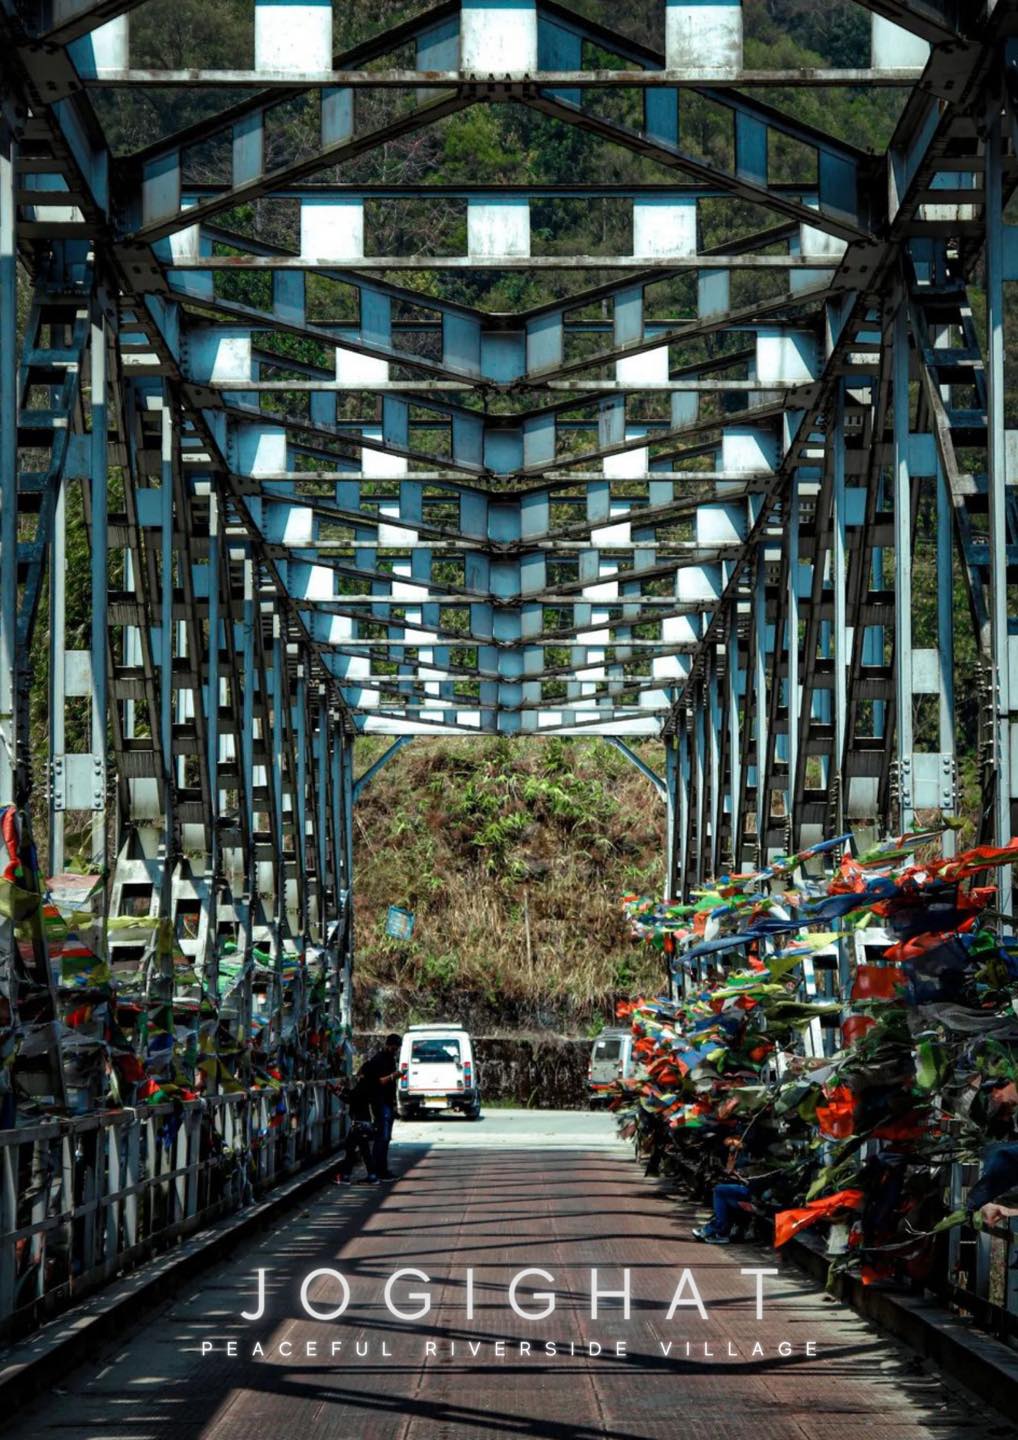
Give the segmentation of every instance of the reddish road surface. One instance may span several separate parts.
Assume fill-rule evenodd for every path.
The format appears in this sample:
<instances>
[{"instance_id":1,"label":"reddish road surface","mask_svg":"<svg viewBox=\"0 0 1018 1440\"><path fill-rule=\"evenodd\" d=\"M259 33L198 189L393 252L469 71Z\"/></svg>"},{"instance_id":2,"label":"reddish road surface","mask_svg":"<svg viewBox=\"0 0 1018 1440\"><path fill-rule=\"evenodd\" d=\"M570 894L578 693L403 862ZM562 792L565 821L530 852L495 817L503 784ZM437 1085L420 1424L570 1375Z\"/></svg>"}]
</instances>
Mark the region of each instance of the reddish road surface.
<instances>
[{"instance_id":1,"label":"reddish road surface","mask_svg":"<svg viewBox=\"0 0 1018 1440\"><path fill-rule=\"evenodd\" d=\"M392 1187L325 1188L283 1223L172 1299L139 1329L16 1418L5 1434L60 1440L279 1440L309 1436L351 1440L464 1440L470 1437L554 1437L558 1440L850 1440L877 1432L881 1440L1013 1435L1001 1419L968 1408L902 1350L824 1296L794 1268L763 1279L763 1319L756 1315L756 1279L741 1270L780 1264L767 1249L702 1247L687 1235L692 1221L610 1141L610 1122L599 1116L540 1116L492 1111L480 1125L454 1120L401 1128L405 1143L393 1152L402 1176ZM310 1318L300 1306L301 1281L317 1269L339 1270L351 1288L349 1308L336 1320ZM555 1292L555 1309L543 1319L524 1319L511 1309L506 1290L513 1275L530 1267L549 1272L521 1280L517 1303L533 1312L547 1306L534 1292ZM401 1266L424 1270L430 1282L408 1277L393 1286L392 1306L409 1313L430 1294L430 1313L415 1320L388 1311L383 1287ZM590 1314L591 1269L603 1289L620 1290L629 1268L632 1312L626 1320L620 1299L602 1299L596 1319ZM322 1275L308 1287L308 1304L323 1313L340 1303L341 1282ZM684 1269L690 1269L708 1318L689 1302L667 1314ZM266 1270L266 1315L249 1323L240 1314L256 1305L256 1270ZM466 1268L472 1267L474 1316L469 1319ZM696 1298L687 1280L678 1298Z\"/></svg>"}]
</instances>

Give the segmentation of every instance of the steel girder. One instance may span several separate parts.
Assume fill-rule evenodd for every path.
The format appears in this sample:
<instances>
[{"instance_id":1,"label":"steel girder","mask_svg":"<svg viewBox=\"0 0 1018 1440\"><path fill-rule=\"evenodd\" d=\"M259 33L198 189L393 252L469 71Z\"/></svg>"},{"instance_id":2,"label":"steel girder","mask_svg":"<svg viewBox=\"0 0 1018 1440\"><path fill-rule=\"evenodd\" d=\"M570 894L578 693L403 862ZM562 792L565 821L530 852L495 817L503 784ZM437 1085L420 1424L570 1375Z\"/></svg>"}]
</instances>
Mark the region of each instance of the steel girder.
<instances>
[{"instance_id":1,"label":"steel girder","mask_svg":"<svg viewBox=\"0 0 1018 1440\"><path fill-rule=\"evenodd\" d=\"M666 736L670 888L848 823L908 823L916 810L954 808L955 773L951 543L958 547L985 678L983 772L989 830L1011 830L1008 427L1003 356L1003 295L1014 261L1004 213L1015 165L1007 65L1018 5L869 0L874 39L868 67L771 72L744 67L739 3L662 3L666 47L657 53L548 0L448 0L339 55L333 51L330 4L253 2L254 67L157 72L131 66L129 0L0 1L4 41L0 211L2 553L0 636L0 798L26 804L32 787L28 657L47 572L52 707L48 796L51 869L62 867L65 811L94 814L93 860L116 853L113 915L192 916L184 942L213 989L221 936L273 955L318 945L348 956L354 733ZM654 179L621 187L588 175L545 184L386 184L363 167L382 148L489 102L523 107L535 125L566 126L637 156ZM911 87L888 154L875 156L783 109L782 89L862 84ZM222 91L221 110L125 155L114 155L99 120L107 93L172 87ZM631 250L564 255L534 220L541 204L579 199L622 206ZM65 651L67 488L81 486L92 550L89 645ZM462 253L433 255L426 232L400 253L378 252L375 215L440 200L463 214ZM555 297L500 313L470 301L470 277L495 273L554 278ZM15 250L36 283L20 381L13 368ZM911 570L916 531L933 549L940 588L918 623ZM990 344L984 357L966 290L986 248ZM714 149L696 148L692 115L714 116ZM704 243L706 216L725 216L725 238ZM294 112L305 124L299 150L284 139Z\"/></svg>"}]
</instances>

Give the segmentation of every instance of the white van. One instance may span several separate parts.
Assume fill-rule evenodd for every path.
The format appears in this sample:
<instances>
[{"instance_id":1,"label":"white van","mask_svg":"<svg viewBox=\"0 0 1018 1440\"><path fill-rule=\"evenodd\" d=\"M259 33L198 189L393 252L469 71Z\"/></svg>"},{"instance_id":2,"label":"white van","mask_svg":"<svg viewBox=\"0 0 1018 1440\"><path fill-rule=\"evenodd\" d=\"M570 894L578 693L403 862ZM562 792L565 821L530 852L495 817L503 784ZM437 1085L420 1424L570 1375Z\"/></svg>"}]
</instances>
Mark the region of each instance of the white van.
<instances>
[{"instance_id":1,"label":"white van","mask_svg":"<svg viewBox=\"0 0 1018 1440\"><path fill-rule=\"evenodd\" d=\"M590 1108L594 1108L608 1101L609 1093L617 1080L629 1077L633 1071L633 1035L631 1029L619 1027L605 1027L593 1042L588 1072L588 1097Z\"/></svg>"},{"instance_id":2,"label":"white van","mask_svg":"<svg viewBox=\"0 0 1018 1440\"><path fill-rule=\"evenodd\" d=\"M474 1058L470 1036L462 1026L451 1024L421 1024L408 1027L402 1039L397 1087L397 1116L403 1120L424 1112L437 1112L449 1109L462 1111L467 1119L478 1120L481 1114L479 1073Z\"/></svg>"}]
</instances>

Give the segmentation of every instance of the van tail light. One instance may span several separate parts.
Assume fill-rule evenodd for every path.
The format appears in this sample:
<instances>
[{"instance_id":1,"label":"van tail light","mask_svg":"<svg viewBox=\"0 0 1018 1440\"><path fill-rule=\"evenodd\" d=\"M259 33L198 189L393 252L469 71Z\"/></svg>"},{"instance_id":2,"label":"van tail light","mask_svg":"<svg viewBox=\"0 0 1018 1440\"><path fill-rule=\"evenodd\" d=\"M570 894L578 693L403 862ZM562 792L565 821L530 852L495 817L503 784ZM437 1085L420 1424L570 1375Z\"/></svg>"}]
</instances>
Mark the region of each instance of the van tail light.
<instances>
[{"instance_id":1,"label":"van tail light","mask_svg":"<svg viewBox=\"0 0 1018 1440\"><path fill-rule=\"evenodd\" d=\"M400 1065L399 1074L399 1087L402 1089L408 1089L408 1064L405 1062Z\"/></svg>"}]
</instances>

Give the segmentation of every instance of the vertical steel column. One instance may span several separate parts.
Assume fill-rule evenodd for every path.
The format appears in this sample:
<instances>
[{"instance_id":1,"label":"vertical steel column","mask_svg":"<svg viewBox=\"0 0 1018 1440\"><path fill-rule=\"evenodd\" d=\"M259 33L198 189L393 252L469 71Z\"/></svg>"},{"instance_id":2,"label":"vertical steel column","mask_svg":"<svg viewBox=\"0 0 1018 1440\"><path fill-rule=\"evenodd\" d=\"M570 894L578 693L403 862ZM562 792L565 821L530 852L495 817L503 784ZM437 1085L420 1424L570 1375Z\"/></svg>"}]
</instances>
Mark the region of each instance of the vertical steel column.
<instances>
[{"instance_id":1,"label":"vertical steel column","mask_svg":"<svg viewBox=\"0 0 1018 1440\"><path fill-rule=\"evenodd\" d=\"M989 590L995 785L993 801L994 841L1003 846L1011 837L1010 681L1008 647L1005 394L1004 351L1004 244L1003 225L1001 104L999 94L990 105L987 128L985 184L987 323L987 448L989 528ZM1012 913L1012 871L1008 865L999 872L999 909L1006 914Z\"/></svg>"},{"instance_id":2,"label":"vertical steel column","mask_svg":"<svg viewBox=\"0 0 1018 1440\"><path fill-rule=\"evenodd\" d=\"M678 817L676 870L678 878L677 892L680 896L685 894L690 880L690 841L691 807L690 802L691 760L689 749L688 715L683 711L678 717L678 739L679 743L677 788L679 813Z\"/></svg>"},{"instance_id":3,"label":"vertical steel column","mask_svg":"<svg viewBox=\"0 0 1018 1440\"><path fill-rule=\"evenodd\" d=\"M795 815L796 787L799 747L799 730L801 706L799 656L799 596L798 592L799 562L800 510L798 471L793 471L790 483L786 534L788 575L787 616L787 677L786 681L787 761L786 813L789 832L789 850L794 853L797 849Z\"/></svg>"},{"instance_id":4,"label":"vertical steel column","mask_svg":"<svg viewBox=\"0 0 1018 1440\"><path fill-rule=\"evenodd\" d=\"M909 388L909 336L907 310L903 293L897 295L892 336L894 496L895 654L896 755L897 762L900 828L903 832L911 827L914 820L913 793L912 606L912 562L911 487L908 452L910 419Z\"/></svg>"},{"instance_id":5,"label":"vertical steel column","mask_svg":"<svg viewBox=\"0 0 1018 1440\"><path fill-rule=\"evenodd\" d=\"M664 900L669 901L676 899L676 864L677 860L676 829L678 814L678 765L677 738L673 735L664 740L665 756L666 807L666 851L664 889Z\"/></svg>"},{"instance_id":6,"label":"vertical steel column","mask_svg":"<svg viewBox=\"0 0 1018 1440\"><path fill-rule=\"evenodd\" d=\"M100 873L107 868L106 790L107 722L108 567L109 545L108 504L107 320L101 313L93 319L90 329L91 425L90 457L91 527L91 621L93 798L92 863Z\"/></svg>"},{"instance_id":7,"label":"vertical steel column","mask_svg":"<svg viewBox=\"0 0 1018 1440\"><path fill-rule=\"evenodd\" d=\"M252 1011L253 999L251 969L254 919L258 902L258 871L256 854L253 770L254 766L254 703L255 679L254 660L255 626L257 617L254 564L245 544L242 561L243 597L241 636L241 684L243 688L242 703L240 757L240 798L247 821L248 851L244 858L244 888L245 902L242 908L239 938L245 973L241 989L241 1022L245 1039L249 1044L252 1040Z\"/></svg>"},{"instance_id":8,"label":"vertical steel column","mask_svg":"<svg viewBox=\"0 0 1018 1440\"><path fill-rule=\"evenodd\" d=\"M706 703L709 709L710 727L710 805L711 825L710 868L713 875L719 874L721 859L721 837L724 820L724 800L721 770L720 737L722 725L721 709L719 704L716 651L708 660L708 680L706 688Z\"/></svg>"},{"instance_id":9,"label":"vertical steel column","mask_svg":"<svg viewBox=\"0 0 1018 1440\"><path fill-rule=\"evenodd\" d=\"M174 442L173 423L168 390L164 389L161 414L160 516L161 534L160 570L161 574L160 641L159 655L160 675L160 740L163 762L165 837L167 859L172 854L173 804L177 778L174 772L173 751L173 666L174 632L173 609L174 578L173 541ZM195 664L200 663L200 657L195 657Z\"/></svg>"},{"instance_id":10,"label":"vertical steel column","mask_svg":"<svg viewBox=\"0 0 1018 1440\"><path fill-rule=\"evenodd\" d=\"M11 804L16 798L17 739L16 727L17 599L17 422L18 400L16 283L17 279L15 175L16 149L14 137L6 122L0 116L0 804Z\"/></svg>"},{"instance_id":11,"label":"vertical steel column","mask_svg":"<svg viewBox=\"0 0 1018 1440\"><path fill-rule=\"evenodd\" d=\"M726 704L728 723L728 766L729 774L728 793L730 808L730 853L734 867L740 851L742 831L742 818L739 812L741 788L741 736L738 687L739 655L737 607L733 605L729 618L726 640L725 681L727 692Z\"/></svg>"},{"instance_id":12,"label":"vertical steel column","mask_svg":"<svg viewBox=\"0 0 1018 1440\"><path fill-rule=\"evenodd\" d=\"M295 709L294 739L296 755L296 792L293 802L295 813L293 819L296 831L294 843L296 883L298 888L298 929L303 940L307 941L310 935L309 896L305 877L307 873L307 763L310 738L307 729L307 687L304 654L298 655ZM284 879L284 902L286 884Z\"/></svg>"},{"instance_id":13,"label":"vertical steel column","mask_svg":"<svg viewBox=\"0 0 1018 1440\"><path fill-rule=\"evenodd\" d=\"M757 839L757 864L763 867L767 862L767 831L770 812L770 798L766 790L768 729L767 692L767 637L766 578L763 544L757 546L753 587L753 616L755 636L754 683L756 829Z\"/></svg>"},{"instance_id":14,"label":"vertical steel column","mask_svg":"<svg viewBox=\"0 0 1018 1440\"><path fill-rule=\"evenodd\" d=\"M342 778L343 841L344 887L346 894L347 920L344 928L345 948L343 959L343 987L341 1001L341 1019L345 1027L352 1027L352 982L354 931L353 846L353 795L354 739L344 733L341 740L342 752L341 774Z\"/></svg>"},{"instance_id":15,"label":"vertical steel column","mask_svg":"<svg viewBox=\"0 0 1018 1440\"><path fill-rule=\"evenodd\" d=\"M706 809L705 786L705 692L702 681L697 684L694 694L694 750L696 847L695 878L698 882L703 880L706 874L705 867L708 858L705 851Z\"/></svg>"},{"instance_id":16,"label":"vertical steel column","mask_svg":"<svg viewBox=\"0 0 1018 1440\"><path fill-rule=\"evenodd\" d=\"M665 769L667 818L664 899L666 903L677 900L677 880L679 804L678 792L680 781L680 769L677 736L665 737ZM667 971L666 976L668 998L676 999L677 993L669 956L666 960Z\"/></svg>"},{"instance_id":17,"label":"vertical steel column","mask_svg":"<svg viewBox=\"0 0 1018 1440\"><path fill-rule=\"evenodd\" d=\"M57 806L53 764L54 757L64 757L66 749L66 540L67 484L65 476L61 473L55 498L52 546L49 571L49 736L50 782L48 789L49 832L48 836L50 875L62 873L65 867L65 809L63 803Z\"/></svg>"},{"instance_id":18,"label":"vertical steel column","mask_svg":"<svg viewBox=\"0 0 1018 1440\"><path fill-rule=\"evenodd\" d=\"M343 800L343 737L334 717L330 712L330 788L332 852L330 858L332 885L332 899L334 914L331 918L330 934L335 931L337 938L334 943L339 947L336 954L330 1012L343 1018L345 1002L344 978L346 949L345 928L347 909L344 832L345 828L345 808Z\"/></svg>"},{"instance_id":19,"label":"vertical steel column","mask_svg":"<svg viewBox=\"0 0 1018 1440\"><path fill-rule=\"evenodd\" d=\"M207 818L207 868L209 907L208 943L203 961L203 977L207 988L215 995L219 995L219 949L217 941L217 921L221 864L221 845L219 829L221 798L219 779L220 733L219 729L220 689L220 507L214 488L210 486L209 503L208 576L208 607L207 675L205 692L207 763L209 782L210 813ZM200 684L202 658L199 654L195 659Z\"/></svg>"},{"instance_id":20,"label":"vertical steel column","mask_svg":"<svg viewBox=\"0 0 1018 1440\"><path fill-rule=\"evenodd\" d=\"M315 859L317 875L316 929L322 943L328 946L331 917L328 913L328 848L329 826L328 805L331 777L329 747L327 699L324 686L319 686L317 692L318 698L315 737L315 762L312 772L314 779L314 797L316 801L315 828Z\"/></svg>"},{"instance_id":21,"label":"vertical steel column","mask_svg":"<svg viewBox=\"0 0 1018 1440\"><path fill-rule=\"evenodd\" d=\"M936 543L937 565L937 628L940 665L939 716L939 744L942 765L941 786L944 800L950 802L942 807L953 813L957 804L954 675L953 531L953 513L948 483L942 466L938 457L936 467L936 506L937 522ZM943 854L953 856L956 852L956 831L948 829L942 839Z\"/></svg>"},{"instance_id":22,"label":"vertical steel column","mask_svg":"<svg viewBox=\"0 0 1018 1440\"><path fill-rule=\"evenodd\" d=\"M844 793L844 772L847 714L847 679L850 654L847 631L846 501L845 410L845 381L839 379L835 404L833 432L833 492L832 505L833 581L833 635L832 640L834 699L834 740L832 760L832 774L828 776L829 792L834 789L836 810L834 821L837 834L843 831L846 797Z\"/></svg>"},{"instance_id":23,"label":"vertical steel column","mask_svg":"<svg viewBox=\"0 0 1018 1440\"><path fill-rule=\"evenodd\" d=\"M272 679L271 706L268 712L272 733L271 739L263 737L266 753L271 755L273 807L273 840L275 890L272 915L272 944L275 977L269 1035L277 1044L282 1041L285 997L283 981L283 936L287 930L285 861L284 856L283 779L285 720L284 715L287 697L286 653L282 638L281 618L278 613L272 616ZM278 1010L278 1026L274 1022Z\"/></svg>"}]
</instances>

